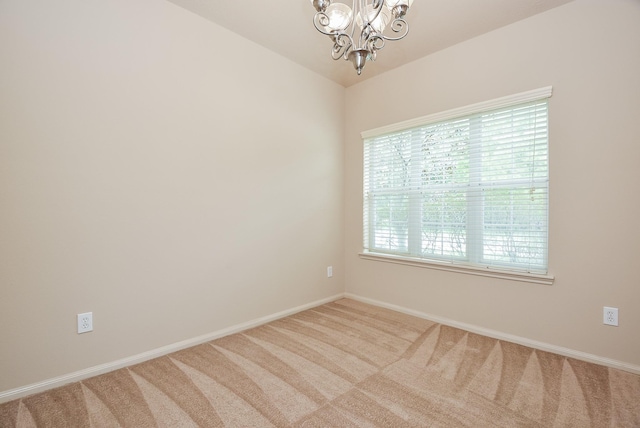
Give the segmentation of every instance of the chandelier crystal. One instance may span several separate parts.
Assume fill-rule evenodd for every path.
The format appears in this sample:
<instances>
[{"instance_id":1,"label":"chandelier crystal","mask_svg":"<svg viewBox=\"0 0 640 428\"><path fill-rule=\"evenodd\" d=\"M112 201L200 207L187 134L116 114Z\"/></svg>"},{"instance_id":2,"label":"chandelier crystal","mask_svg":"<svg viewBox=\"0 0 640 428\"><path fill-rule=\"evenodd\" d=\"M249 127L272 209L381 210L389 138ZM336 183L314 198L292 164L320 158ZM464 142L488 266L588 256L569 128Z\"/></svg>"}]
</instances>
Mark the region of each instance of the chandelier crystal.
<instances>
[{"instance_id":1,"label":"chandelier crystal","mask_svg":"<svg viewBox=\"0 0 640 428\"><path fill-rule=\"evenodd\" d=\"M319 32L330 37L334 43L331 54L334 61L341 58L352 62L359 76L367 61L376 59L377 52L385 46L386 41L393 41L402 39L407 35L409 28L404 17L414 0L345 0L341 1L323 0L310 0L316 11L313 21L316 28Z\"/></svg>"}]
</instances>

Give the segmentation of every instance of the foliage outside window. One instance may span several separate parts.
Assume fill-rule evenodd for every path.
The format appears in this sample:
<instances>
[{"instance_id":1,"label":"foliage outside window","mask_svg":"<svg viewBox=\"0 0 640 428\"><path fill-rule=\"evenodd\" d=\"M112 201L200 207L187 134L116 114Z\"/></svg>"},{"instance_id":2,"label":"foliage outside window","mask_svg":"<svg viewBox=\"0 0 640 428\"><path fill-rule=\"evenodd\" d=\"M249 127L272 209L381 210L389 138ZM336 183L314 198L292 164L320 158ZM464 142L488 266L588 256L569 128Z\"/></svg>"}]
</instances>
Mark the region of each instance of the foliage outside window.
<instances>
[{"instance_id":1,"label":"foliage outside window","mask_svg":"<svg viewBox=\"0 0 640 428\"><path fill-rule=\"evenodd\" d=\"M466 265L474 268L508 270L538 274L547 274L548 197L548 104L546 98L478 112L364 138L364 253L378 253L442 263Z\"/></svg>"}]
</instances>

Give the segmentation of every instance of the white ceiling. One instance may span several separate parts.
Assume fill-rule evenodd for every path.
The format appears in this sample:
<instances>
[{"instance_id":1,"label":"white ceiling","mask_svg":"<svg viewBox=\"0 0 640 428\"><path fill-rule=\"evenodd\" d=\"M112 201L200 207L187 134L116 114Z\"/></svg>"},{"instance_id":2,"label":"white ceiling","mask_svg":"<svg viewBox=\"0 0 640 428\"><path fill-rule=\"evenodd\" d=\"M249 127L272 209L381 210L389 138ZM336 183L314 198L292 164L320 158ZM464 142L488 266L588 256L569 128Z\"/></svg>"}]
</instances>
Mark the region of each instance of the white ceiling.
<instances>
[{"instance_id":1,"label":"white ceiling","mask_svg":"<svg viewBox=\"0 0 640 428\"><path fill-rule=\"evenodd\" d=\"M394 42L388 42L383 50L379 51L376 62L368 62L361 76L357 75L351 63L342 60L333 61L330 56L332 41L315 30L312 21L315 10L309 0L220 0L168 0L171 2L220 25L334 81L346 87L450 46L572 1L568 0L415 0L406 17L410 30L407 38Z\"/></svg>"}]
</instances>

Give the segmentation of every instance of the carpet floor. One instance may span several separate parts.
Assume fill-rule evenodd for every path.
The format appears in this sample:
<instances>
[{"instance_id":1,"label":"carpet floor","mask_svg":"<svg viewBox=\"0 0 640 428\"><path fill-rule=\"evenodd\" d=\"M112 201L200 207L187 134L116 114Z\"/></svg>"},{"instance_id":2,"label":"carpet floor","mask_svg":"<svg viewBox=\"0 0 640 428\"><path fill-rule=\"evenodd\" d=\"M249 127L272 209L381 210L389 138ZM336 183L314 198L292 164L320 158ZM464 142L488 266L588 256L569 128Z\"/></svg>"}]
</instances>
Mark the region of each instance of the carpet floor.
<instances>
[{"instance_id":1,"label":"carpet floor","mask_svg":"<svg viewBox=\"0 0 640 428\"><path fill-rule=\"evenodd\" d=\"M491 338L347 299L343 299L248 330L139 364L0 405L0 427L398 427L640 427L640 376Z\"/></svg>"}]
</instances>

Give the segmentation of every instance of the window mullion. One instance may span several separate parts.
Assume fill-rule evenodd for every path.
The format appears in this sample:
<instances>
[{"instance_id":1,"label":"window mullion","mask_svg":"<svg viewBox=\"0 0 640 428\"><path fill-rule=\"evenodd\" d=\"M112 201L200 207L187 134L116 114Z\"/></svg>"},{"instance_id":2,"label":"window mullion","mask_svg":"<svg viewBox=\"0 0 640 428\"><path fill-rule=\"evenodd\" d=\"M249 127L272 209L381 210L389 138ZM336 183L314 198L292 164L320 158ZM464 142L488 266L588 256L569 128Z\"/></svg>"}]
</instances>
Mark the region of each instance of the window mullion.
<instances>
[{"instance_id":1,"label":"window mullion","mask_svg":"<svg viewBox=\"0 0 640 428\"><path fill-rule=\"evenodd\" d=\"M412 135L411 148L410 181L409 210L408 227L408 246L409 254L413 256L420 256L422 252L422 171L422 140Z\"/></svg>"},{"instance_id":2,"label":"window mullion","mask_svg":"<svg viewBox=\"0 0 640 428\"><path fill-rule=\"evenodd\" d=\"M482 177L481 169L482 167L482 129L481 116L477 115L470 118L469 123L469 139L469 186L467 194L467 257L469 262L474 263L478 263L482 260L483 246L483 200Z\"/></svg>"}]
</instances>

